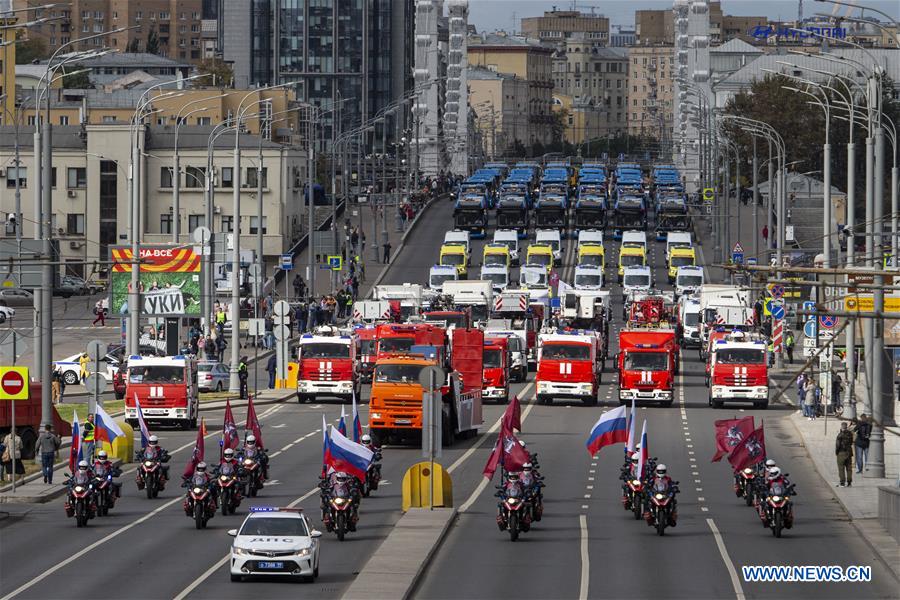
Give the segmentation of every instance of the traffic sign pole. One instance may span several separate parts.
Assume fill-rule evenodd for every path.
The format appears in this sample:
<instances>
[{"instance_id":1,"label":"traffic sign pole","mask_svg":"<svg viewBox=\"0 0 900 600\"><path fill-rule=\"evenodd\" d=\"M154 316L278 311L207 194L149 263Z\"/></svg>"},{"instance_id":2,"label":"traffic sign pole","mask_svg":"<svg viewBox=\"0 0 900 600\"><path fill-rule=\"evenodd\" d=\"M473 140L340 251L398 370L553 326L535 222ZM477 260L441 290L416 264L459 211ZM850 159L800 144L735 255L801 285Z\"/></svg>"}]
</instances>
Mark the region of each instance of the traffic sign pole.
<instances>
[{"instance_id":1,"label":"traffic sign pole","mask_svg":"<svg viewBox=\"0 0 900 600\"><path fill-rule=\"evenodd\" d=\"M16 401L28 398L29 392L28 383L29 379L27 367L0 367L0 401L10 401L11 433L12 448L8 450L11 457L12 494L16 493L16 431L15 408Z\"/></svg>"}]
</instances>

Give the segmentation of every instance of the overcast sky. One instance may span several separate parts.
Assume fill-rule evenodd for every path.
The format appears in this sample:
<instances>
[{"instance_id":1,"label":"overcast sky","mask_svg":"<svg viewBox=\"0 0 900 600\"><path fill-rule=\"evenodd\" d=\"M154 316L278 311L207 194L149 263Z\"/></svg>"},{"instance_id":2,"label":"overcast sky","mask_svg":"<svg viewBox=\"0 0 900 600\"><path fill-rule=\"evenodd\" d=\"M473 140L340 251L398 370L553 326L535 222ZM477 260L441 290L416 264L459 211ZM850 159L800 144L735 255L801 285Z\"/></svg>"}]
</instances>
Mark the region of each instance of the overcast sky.
<instances>
[{"instance_id":1,"label":"overcast sky","mask_svg":"<svg viewBox=\"0 0 900 600\"><path fill-rule=\"evenodd\" d=\"M539 16L546 10L552 10L555 5L560 10L571 10L573 5L582 12L594 12L610 17L612 25L634 26L634 11L640 9L670 9L673 1L651 0L548 0L470 0L470 22L480 31L502 29L509 31L519 31L521 18L529 16ZM785 20L796 18L798 11L798 0L723 0L723 13L735 15L764 15L774 20ZM900 20L900 0L864 0L859 2L890 14ZM831 14L833 5L808 0L803 1L804 16L811 16L818 12ZM839 6L841 16L848 9ZM858 17L858 11L853 15Z\"/></svg>"}]
</instances>

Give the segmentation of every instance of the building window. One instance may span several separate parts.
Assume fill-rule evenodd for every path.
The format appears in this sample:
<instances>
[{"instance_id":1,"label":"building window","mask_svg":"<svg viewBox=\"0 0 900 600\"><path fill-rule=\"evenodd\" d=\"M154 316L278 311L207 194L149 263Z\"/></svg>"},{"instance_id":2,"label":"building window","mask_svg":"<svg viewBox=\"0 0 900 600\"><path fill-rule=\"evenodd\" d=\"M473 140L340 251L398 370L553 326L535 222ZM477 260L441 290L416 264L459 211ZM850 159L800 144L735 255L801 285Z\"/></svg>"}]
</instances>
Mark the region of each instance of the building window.
<instances>
[{"instance_id":1,"label":"building window","mask_svg":"<svg viewBox=\"0 0 900 600\"><path fill-rule=\"evenodd\" d=\"M255 216L250 216L250 234L257 234L257 230L259 221L259 218ZM262 233L265 235L267 232L267 217L263 216L262 219Z\"/></svg>"},{"instance_id":2,"label":"building window","mask_svg":"<svg viewBox=\"0 0 900 600\"><path fill-rule=\"evenodd\" d=\"M8 167L6 170L6 188L16 188L16 183L17 175L18 173L19 185L22 188L27 187L27 167Z\"/></svg>"},{"instance_id":3,"label":"building window","mask_svg":"<svg viewBox=\"0 0 900 600\"><path fill-rule=\"evenodd\" d=\"M57 168L52 166L51 171L51 187L52 189L56 189L57 185Z\"/></svg>"},{"instance_id":4,"label":"building window","mask_svg":"<svg viewBox=\"0 0 900 600\"><path fill-rule=\"evenodd\" d=\"M233 232L233 216L227 215L221 215L221 230L224 232L229 233Z\"/></svg>"},{"instance_id":5,"label":"building window","mask_svg":"<svg viewBox=\"0 0 900 600\"><path fill-rule=\"evenodd\" d=\"M117 119L116 118L115 116L111 115L103 115L101 120L103 124L108 124L115 123Z\"/></svg>"},{"instance_id":6,"label":"building window","mask_svg":"<svg viewBox=\"0 0 900 600\"><path fill-rule=\"evenodd\" d=\"M66 233L69 235L84 235L85 231L85 214L67 214L67 222Z\"/></svg>"},{"instance_id":7,"label":"building window","mask_svg":"<svg viewBox=\"0 0 900 600\"><path fill-rule=\"evenodd\" d=\"M209 126L211 123L211 117L198 117L197 120L197 125L200 126Z\"/></svg>"},{"instance_id":8,"label":"building window","mask_svg":"<svg viewBox=\"0 0 900 600\"><path fill-rule=\"evenodd\" d=\"M70 189L82 189L87 187L87 181L86 168L67 168L67 187Z\"/></svg>"},{"instance_id":9,"label":"building window","mask_svg":"<svg viewBox=\"0 0 900 600\"><path fill-rule=\"evenodd\" d=\"M165 188L169 188L173 187L173 169L170 167L160 167L160 187Z\"/></svg>"},{"instance_id":10,"label":"building window","mask_svg":"<svg viewBox=\"0 0 900 600\"><path fill-rule=\"evenodd\" d=\"M199 227L205 226L205 214L188 214L188 229L191 233Z\"/></svg>"},{"instance_id":11,"label":"building window","mask_svg":"<svg viewBox=\"0 0 900 600\"><path fill-rule=\"evenodd\" d=\"M173 215L170 213L165 213L160 215L160 234L171 234L173 230Z\"/></svg>"},{"instance_id":12,"label":"building window","mask_svg":"<svg viewBox=\"0 0 900 600\"><path fill-rule=\"evenodd\" d=\"M204 186L206 169L204 167L188 166L185 170L185 188L203 188Z\"/></svg>"},{"instance_id":13,"label":"building window","mask_svg":"<svg viewBox=\"0 0 900 600\"><path fill-rule=\"evenodd\" d=\"M69 117L64 115L59 116L59 125L60 125L64 126L69 125Z\"/></svg>"},{"instance_id":14,"label":"building window","mask_svg":"<svg viewBox=\"0 0 900 600\"><path fill-rule=\"evenodd\" d=\"M221 178L220 187L232 189L234 184L233 177L233 167L221 167Z\"/></svg>"},{"instance_id":15,"label":"building window","mask_svg":"<svg viewBox=\"0 0 900 600\"><path fill-rule=\"evenodd\" d=\"M258 186L257 175L257 168L248 168L246 173L247 179L244 187L255 188ZM262 187L267 189L267 168L263 166L262 173Z\"/></svg>"}]
</instances>

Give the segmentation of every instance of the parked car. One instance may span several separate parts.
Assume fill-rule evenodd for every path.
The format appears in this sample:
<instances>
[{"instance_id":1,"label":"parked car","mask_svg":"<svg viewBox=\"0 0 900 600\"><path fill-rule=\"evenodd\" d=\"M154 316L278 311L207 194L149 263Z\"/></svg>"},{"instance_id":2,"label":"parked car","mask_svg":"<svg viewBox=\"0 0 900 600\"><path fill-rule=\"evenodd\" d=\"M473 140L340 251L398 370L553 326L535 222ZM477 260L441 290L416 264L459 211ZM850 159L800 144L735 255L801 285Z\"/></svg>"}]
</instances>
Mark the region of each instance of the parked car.
<instances>
[{"instance_id":1,"label":"parked car","mask_svg":"<svg viewBox=\"0 0 900 600\"><path fill-rule=\"evenodd\" d=\"M228 387L230 382L230 372L228 366L220 362L206 361L202 361L198 363L198 387L200 391L214 391L218 392L222 391Z\"/></svg>"},{"instance_id":2,"label":"parked car","mask_svg":"<svg viewBox=\"0 0 900 600\"><path fill-rule=\"evenodd\" d=\"M34 305L34 297L31 291L19 288L0 288L0 306L17 306L30 307Z\"/></svg>"},{"instance_id":3,"label":"parked car","mask_svg":"<svg viewBox=\"0 0 900 600\"><path fill-rule=\"evenodd\" d=\"M15 309L7 306L0 306L0 324L4 323L15 315Z\"/></svg>"},{"instance_id":4,"label":"parked car","mask_svg":"<svg viewBox=\"0 0 900 600\"><path fill-rule=\"evenodd\" d=\"M83 353L78 353L58 361L54 361L53 366L60 369L66 385L73 385L80 382L81 369L79 359ZM120 361L117 357L111 354L107 354L100 358L99 363L95 366L96 372L108 381L112 381L116 373L119 369Z\"/></svg>"}]
</instances>

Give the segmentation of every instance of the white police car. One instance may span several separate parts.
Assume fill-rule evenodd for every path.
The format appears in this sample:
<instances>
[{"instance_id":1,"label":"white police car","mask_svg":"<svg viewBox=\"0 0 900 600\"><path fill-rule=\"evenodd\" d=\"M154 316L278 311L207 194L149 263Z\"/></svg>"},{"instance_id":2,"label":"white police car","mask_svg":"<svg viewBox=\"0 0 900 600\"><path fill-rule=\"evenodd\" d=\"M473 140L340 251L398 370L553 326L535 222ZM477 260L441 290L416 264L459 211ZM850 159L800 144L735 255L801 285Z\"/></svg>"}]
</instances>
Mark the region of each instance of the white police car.
<instances>
[{"instance_id":1,"label":"white police car","mask_svg":"<svg viewBox=\"0 0 900 600\"><path fill-rule=\"evenodd\" d=\"M319 558L319 539L321 532L313 529L301 509L266 507L251 507L250 512L239 529L228 530L228 534L235 538L231 550L230 571L231 581L241 581L244 576L262 575L299 577L307 581L312 581L318 576Z\"/></svg>"}]
</instances>

